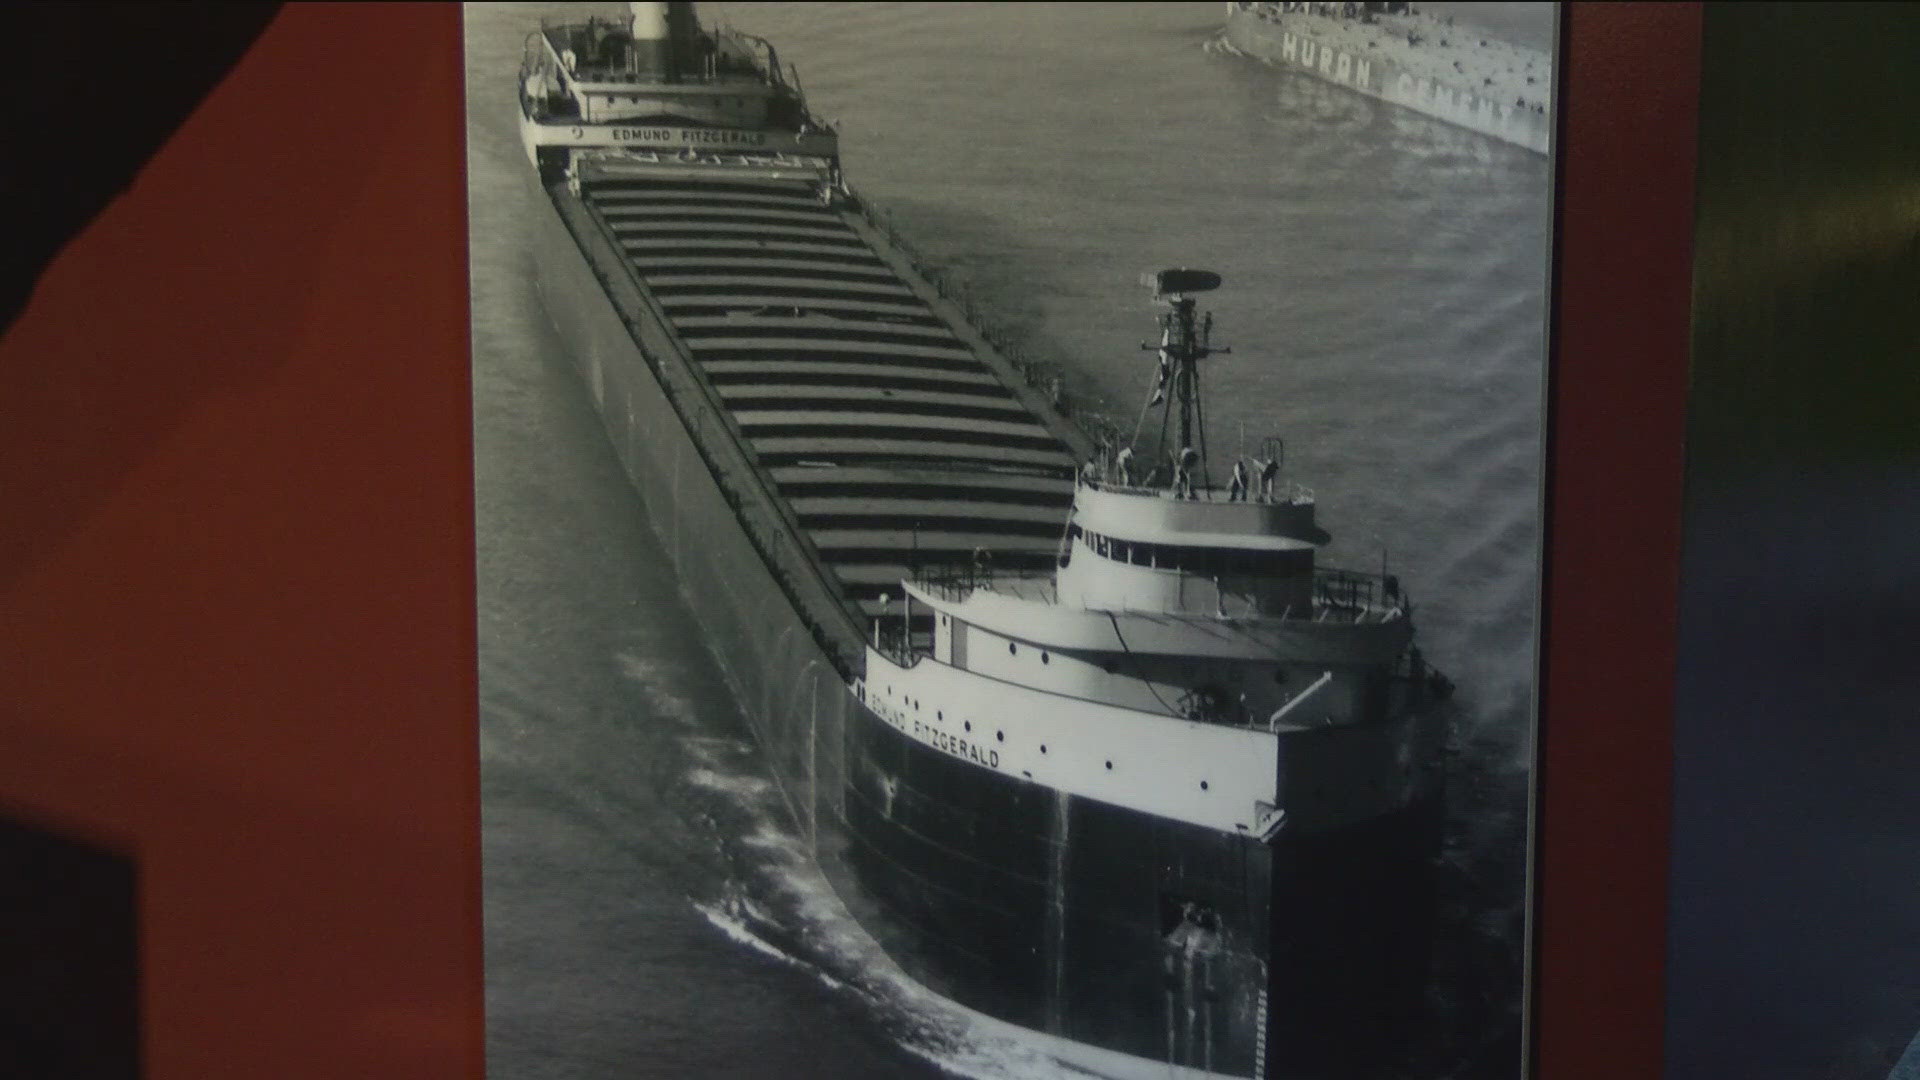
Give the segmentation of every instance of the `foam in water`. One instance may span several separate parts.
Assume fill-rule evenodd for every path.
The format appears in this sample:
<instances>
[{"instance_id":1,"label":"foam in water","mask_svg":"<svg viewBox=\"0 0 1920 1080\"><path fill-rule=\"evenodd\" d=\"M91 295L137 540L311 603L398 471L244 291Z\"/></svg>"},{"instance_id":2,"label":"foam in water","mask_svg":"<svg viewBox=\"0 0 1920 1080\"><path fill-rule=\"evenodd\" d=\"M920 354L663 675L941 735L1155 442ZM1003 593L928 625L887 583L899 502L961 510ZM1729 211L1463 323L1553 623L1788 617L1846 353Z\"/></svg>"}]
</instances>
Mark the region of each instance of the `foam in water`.
<instances>
[{"instance_id":1,"label":"foam in water","mask_svg":"<svg viewBox=\"0 0 1920 1080\"><path fill-rule=\"evenodd\" d=\"M696 766L686 773L689 783L730 798L751 824L736 836L740 848L753 854L740 868L753 882L728 881L715 901L692 900L693 908L730 940L809 974L834 992L855 994L906 1051L949 1074L979 1080L1086 1076L1007 1037L982 1030L973 1016L920 987L893 964L849 914L797 836L778 825L766 795L773 789L769 780L752 774ZM712 738L688 735L678 741L694 756L713 766ZM791 948L778 943L783 938L795 942Z\"/></svg>"},{"instance_id":2,"label":"foam in water","mask_svg":"<svg viewBox=\"0 0 1920 1080\"><path fill-rule=\"evenodd\" d=\"M715 927L730 939L764 955L812 974L831 989L843 989L845 984L816 967L774 945L754 932L743 919L729 912L723 904L712 904L694 901L693 906Z\"/></svg>"},{"instance_id":3,"label":"foam in water","mask_svg":"<svg viewBox=\"0 0 1920 1080\"><path fill-rule=\"evenodd\" d=\"M771 782L759 777L737 774L724 774L708 769L693 769L686 776L691 783L709 790L730 794L743 798L757 798L772 790Z\"/></svg>"},{"instance_id":4,"label":"foam in water","mask_svg":"<svg viewBox=\"0 0 1920 1080\"><path fill-rule=\"evenodd\" d=\"M641 690L650 714L683 726L692 726L698 723L698 708L690 698L667 688L671 673L659 662L630 654L622 653L615 658L624 676Z\"/></svg>"},{"instance_id":5,"label":"foam in water","mask_svg":"<svg viewBox=\"0 0 1920 1080\"><path fill-rule=\"evenodd\" d=\"M950 1074L980 1080L1084 1076L1013 1040L983 1031L972 1016L922 988L898 969L848 914L828 882L809 863L789 864L783 868L766 868L790 906L786 910L810 952L821 957L822 968L805 965L828 984L858 994L905 1050ZM846 974L844 983L828 971Z\"/></svg>"}]
</instances>

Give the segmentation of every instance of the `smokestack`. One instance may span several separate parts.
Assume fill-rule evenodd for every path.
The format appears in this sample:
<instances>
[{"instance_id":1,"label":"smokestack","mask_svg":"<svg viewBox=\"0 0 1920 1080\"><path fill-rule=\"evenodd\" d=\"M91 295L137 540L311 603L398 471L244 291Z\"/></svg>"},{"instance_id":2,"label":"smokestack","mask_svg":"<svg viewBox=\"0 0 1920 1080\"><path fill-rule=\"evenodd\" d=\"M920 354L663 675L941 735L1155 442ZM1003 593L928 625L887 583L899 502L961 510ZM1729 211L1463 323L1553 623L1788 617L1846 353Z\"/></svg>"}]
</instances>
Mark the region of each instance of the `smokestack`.
<instances>
[{"instance_id":1,"label":"smokestack","mask_svg":"<svg viewBox=\"0 0 1920 1080\"><path fill-rule=\"evenodd\" d=\"M665 2L639 2L629 3L633 44L633 62L638 70L670 78L675 74L672 69L673 45L669 27L669 4Z\"/></svg>"}]
</instances>

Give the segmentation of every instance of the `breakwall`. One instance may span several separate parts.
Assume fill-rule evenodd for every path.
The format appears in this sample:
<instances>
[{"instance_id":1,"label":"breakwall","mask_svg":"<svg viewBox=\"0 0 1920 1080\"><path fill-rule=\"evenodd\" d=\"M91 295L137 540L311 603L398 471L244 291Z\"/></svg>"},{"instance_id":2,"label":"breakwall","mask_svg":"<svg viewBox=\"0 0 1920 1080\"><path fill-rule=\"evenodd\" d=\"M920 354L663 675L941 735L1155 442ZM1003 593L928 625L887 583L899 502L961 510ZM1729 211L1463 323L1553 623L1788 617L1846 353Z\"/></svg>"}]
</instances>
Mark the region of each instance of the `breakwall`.
<instances>
[{"instance_id":1,"label":"breakwall","mask_svg":"<svg viewBox=\"0 0 1920 1080\"><path fill-rule=\"evenodd\" d=\"M1289 70L1295 70L1348 89L1545 155L1549 149L1554 112L1543 101L1525 102L1518 96L1483 90L1418 69L1377 48L1361 48L1339 33L1341 20L1336 17L1275 10L1271 4L1232 4L1225 26L1225 40L1233 49ZM1544 61L1541 78L1552 79ZM1543 98L1551 92L1545 87L1538 92Z\"/></svg>"}]
</instances>

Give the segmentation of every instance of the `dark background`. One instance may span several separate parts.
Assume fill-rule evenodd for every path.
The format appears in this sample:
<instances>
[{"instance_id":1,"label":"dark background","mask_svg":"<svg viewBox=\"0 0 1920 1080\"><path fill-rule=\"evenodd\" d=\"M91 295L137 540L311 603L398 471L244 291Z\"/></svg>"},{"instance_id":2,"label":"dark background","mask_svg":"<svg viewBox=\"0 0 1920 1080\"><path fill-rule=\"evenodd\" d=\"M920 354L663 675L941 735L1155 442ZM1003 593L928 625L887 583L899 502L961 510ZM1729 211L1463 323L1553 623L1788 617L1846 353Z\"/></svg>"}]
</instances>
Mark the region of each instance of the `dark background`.
<instances>
[{"instance_id":1,"label":"dark background","mask_svg":"<svg viewBox=\"0 0 1920 1080\"><path fill-rule=\"evenodd\" d=\"M1920 592L1920 28L1920 9L1910 5L1728 5L1708 6L1703 59L1694 332L1676 713L1667 1063L1670 1080L1881 1080L1920 1026Z\"/></svg>"},{"instance_id":2,"label":"dark background","mask_svg":"<svg viewBox=\"0 0 1920 1080\"><path fill-rule=\"evenodd\" d=\"M0 263L0 329L17 317L42 269L65 242L128 185L135 174L259 36L281 6L275 3L68 3L16 5L8 14L8 30L17 43L0 73L9 108L0 109L0 141L9 151L0 161L0 207L4 207L9 250Z\"/></svg>"},{"instance_id":3,"label":"dark background","mask_svg":"<svg viewBox=\"0 0 1920 1080\"><path fill-rule=\"evenodd\" d=\"M138 1010L134 863L128 856L0 813L0 1075L118 1080L138 1075Z\"/></svg>"}]
</instances>

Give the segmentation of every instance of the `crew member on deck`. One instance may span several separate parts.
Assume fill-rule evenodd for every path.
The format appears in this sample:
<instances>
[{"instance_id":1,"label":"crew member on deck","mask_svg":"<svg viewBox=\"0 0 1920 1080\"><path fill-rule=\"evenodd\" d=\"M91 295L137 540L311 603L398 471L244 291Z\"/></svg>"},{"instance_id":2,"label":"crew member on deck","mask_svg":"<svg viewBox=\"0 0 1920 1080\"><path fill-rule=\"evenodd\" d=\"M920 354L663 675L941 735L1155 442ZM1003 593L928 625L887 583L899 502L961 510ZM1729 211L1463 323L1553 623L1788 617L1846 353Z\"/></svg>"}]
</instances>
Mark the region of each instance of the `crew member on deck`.
<instances>
[{"instance_id":1,"label":"crew member on deck","mask_svg":"<svg viewBox=\"0 0 1920 1080\"><path fill-rule=\"evenodd\" d=\"M1159 364L1155 386L1148 404L1149 408L1160 403L1165 399L1168 385L1173 373L1172 360L1167 350L1171 340L1171 330L1163 330L1159 353Z\"/></svg>"},{"instance_id":2,"label":"crew member on deck","mask_svg":"<svg viewBox=\"0 0 1920 1080\"><path fill-rule=\"evenodd\" d=\"M1133 458L1133 449L1129 446L1121 449L1114 459L1115 468L1119 479L1119 483L1123 486L1131 486L1131 466Z\"/></svg>"},{"instance_id":3,"label":"crew member on deck","mask_svg":"<svg viewBox=\"0 0 1920 1080\"><path fill-rule=\"evenodd\" d=\"M1193 498L1193 471L1198 462L1198 453L1190 446L1184 446L1180 450L1174 466L1174 485L1177 498Z\"/></svg>"},{"instance_id":4,"label":"crew member on deck","mask_svg":"<svg viewBox=\"0 0 1920 1080\"><path fill-rule=\"evenodd\" d=\"M1254 463L1258 470L1260 489L1260 500L1265 501L1271 500L1279 467L1277 454L1275 458L1267 459L1255 459Z\"/></svg>"},{"instance_id":5,"label":"crew member on deck","mask_svg":"<svg viewBox=\"0 0 1920 1080\"><path fill-rule=\"evenodd\" d=\"M1243 501L1247 498L1248 490L1248 476L1245 460L1236 460L1231 475L1229 489L1229 501Z\"/></svg>"}]
</instances>

